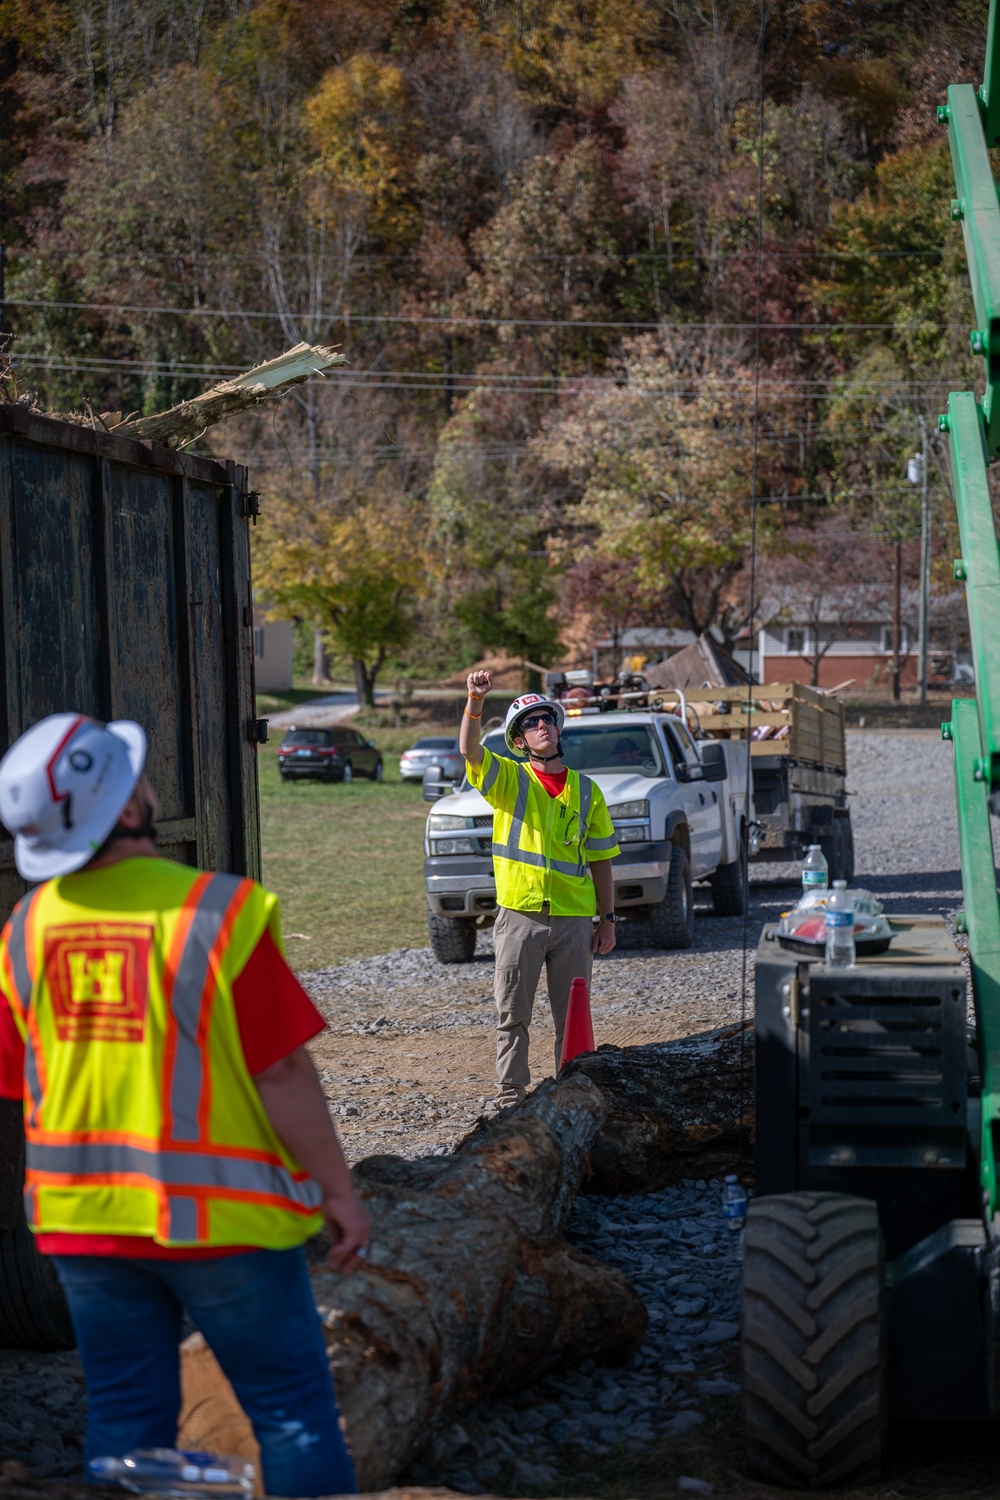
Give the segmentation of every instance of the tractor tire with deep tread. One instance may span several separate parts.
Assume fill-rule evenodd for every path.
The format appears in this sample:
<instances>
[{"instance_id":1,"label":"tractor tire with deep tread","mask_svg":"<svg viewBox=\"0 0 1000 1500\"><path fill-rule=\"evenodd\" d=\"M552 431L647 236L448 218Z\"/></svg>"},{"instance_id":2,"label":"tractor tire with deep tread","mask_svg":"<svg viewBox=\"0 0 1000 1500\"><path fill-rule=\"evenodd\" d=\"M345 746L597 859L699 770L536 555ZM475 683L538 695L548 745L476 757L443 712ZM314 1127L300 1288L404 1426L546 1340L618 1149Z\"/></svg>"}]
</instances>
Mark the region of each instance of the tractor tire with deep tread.
<instances>
[{"instance_id":1,"label":"tractor tire with deep tread","mask_svg":"<svg viewBox=\"0 0 1000 1500\"><path fill-rule=\"evenodd\" d=\"M787 1487L816 1489L838 1484L860 1485L878 1480L882 1471L886 1442L886 1359L882 1236L874 1202L832 1193L801 1192L761 1198L750 1202L744 1234L742 1350L746 1452L749 1469L770 1482Z\"/></svg>"},{"instance_id":2,"label":"tractor tire with deep tread","mask_svg":"<svg viewBox=\"0 0 1000 1500\"><path fill-rule=\"evenodd\" d=\"M42 1351L64 1350L74 1347L75 1339L68 1308L52 1262L40 1254L22 1212L12 1228L0 1230L0 1348Z\"/></svg>"},{"instance_id":3,"label":"tractor tire with deep tread","mask_svg":"<svg viewBox=\"0 0 1000 1500\"><path fill-rule=\"evenodd\" d=\"M710 882L714 913L719 916L741 916L747 912L749 901L748 854L746 845L745 832L741 826L739 832L740 852L736 861L718 867L711 877Z\"/></svg>"},{"instance_id":4,"label":"tractor tire with deep tread","mask_svg":"<svg viewBox=\"0 0 1000 1500\"><path fill-rule=\"evenodd\" d=\"M474 921L442 917L428 910L427 920L431 946L436 958L444 965L471 961L475 955L477 930Z\"/></svg>"},{"instance_id":5,"label":"tractor tire with deep tread","mask_svg":"<svg viewBox=\"0 0 1000 1500\"><path fill-rule=\"evenodd\" d=\"M694 937L694 914L693 891L689 857L682 847L675 844L673 848L666 893L663 899L649 909L649 924L651 940L654 946L674 950L690 948Z\"/></svg>"}]
</instances>

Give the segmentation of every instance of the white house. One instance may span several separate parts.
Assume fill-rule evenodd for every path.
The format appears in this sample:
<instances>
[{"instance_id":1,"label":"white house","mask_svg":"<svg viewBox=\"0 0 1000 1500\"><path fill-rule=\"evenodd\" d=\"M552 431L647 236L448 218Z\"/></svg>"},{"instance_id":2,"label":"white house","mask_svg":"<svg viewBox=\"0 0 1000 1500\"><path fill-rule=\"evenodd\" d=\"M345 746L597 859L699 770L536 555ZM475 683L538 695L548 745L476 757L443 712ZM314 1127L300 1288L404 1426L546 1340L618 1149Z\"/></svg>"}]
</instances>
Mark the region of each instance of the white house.
<instances>
[{"instance_id":1,"label":"white house","mask_svg":"<svg viewBox=\"0 0 1000 1500\"><path fill-rule=\"evenodd\" d=\"M760 605L759 618L765 622L758 631L755 673L759 681L816 681L819 687L830 688L851 678L859 688L884 686L891 677L894 646L893 607L889 588L833 587L809 594L790 586L769 592ZM958 590L930 598L928 678L952 681L969 660L967 619L963 594ZM916 686L918 666L918 589L907 586L901 590L901 685Z\"/></svg>"}]
</instances>

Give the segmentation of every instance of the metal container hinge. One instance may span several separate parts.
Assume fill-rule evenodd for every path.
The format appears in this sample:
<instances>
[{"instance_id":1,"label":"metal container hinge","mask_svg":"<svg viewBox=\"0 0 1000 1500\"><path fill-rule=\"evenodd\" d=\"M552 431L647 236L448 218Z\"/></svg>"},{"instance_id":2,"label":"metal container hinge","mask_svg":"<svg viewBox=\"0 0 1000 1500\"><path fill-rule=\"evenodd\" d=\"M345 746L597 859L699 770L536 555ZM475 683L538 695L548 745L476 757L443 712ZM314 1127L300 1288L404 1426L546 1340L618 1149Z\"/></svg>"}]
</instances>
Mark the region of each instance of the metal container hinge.
<instances>
[{"instance_id":1,"label":"metal container hinge","mask_svg":"<svg viewBox=\"0 0 1000 1500\"><path fill-rule=\"evenodd\" d=\"M260 512L260 499L259 492L255 491L245 491L243 495L244 504L243 511L243 515L248 518L252 519L255 525Z\"/></svg>"}]
</instances>

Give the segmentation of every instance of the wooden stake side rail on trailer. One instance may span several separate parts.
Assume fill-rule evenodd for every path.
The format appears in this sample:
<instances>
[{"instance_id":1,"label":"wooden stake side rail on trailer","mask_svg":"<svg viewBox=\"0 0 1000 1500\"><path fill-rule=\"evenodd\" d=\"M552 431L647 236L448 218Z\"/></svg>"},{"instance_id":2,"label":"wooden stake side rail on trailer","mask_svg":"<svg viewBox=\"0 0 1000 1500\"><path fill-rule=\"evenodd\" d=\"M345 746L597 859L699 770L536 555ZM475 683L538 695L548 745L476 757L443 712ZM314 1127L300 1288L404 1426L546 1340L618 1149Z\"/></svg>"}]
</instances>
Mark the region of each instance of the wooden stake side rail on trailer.
<instances>
[{"instance_id":1,"label":"wooden stake side rail on trailer","mask_svg":"<svg viewBox=\"0 0 1000 1500\"><path fill-rule=\"evenodd\" d=\"M798 682L684 690L684 698L704 737L746 740L749 726L756 827L751 829L750 856L758 861L781 862L801 859L809 844L820 844L830 867L830 878L854 879L854 848L846 786L846 749L843 705L839 700Z\"/></svg>"}]
</instances>

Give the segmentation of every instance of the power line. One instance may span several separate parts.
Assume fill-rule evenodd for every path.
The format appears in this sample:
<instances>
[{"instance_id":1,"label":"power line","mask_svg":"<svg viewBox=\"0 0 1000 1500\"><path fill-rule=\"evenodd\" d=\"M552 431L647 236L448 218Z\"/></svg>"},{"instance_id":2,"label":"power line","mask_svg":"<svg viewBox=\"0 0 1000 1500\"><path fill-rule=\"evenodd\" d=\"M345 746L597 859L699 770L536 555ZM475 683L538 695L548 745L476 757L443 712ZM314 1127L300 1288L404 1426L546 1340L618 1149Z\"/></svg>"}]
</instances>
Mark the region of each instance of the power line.
<instances>
[{"instance_id":1,"label":"power line","mask_svg":"<svg viewBox=\"0 0 1000 1500\"><path fill-rule=\"evenodd\" d=\"M541 375L491 372L461 374L432 371L340 370L333 377L337 388L380 390L432 391L439 395L451 390L455 396L512 390L528 395L551 395L554 390L586 391L603 386L638 395L665 395L687 400L704 394L706 384L716 387L746 387L746 377L710 376L697 388L668 379L662 384L614 376ZM168 377L215 379L245 372L245 365L196 364L192 362L143 360L120 356L67 358L14 353L10 362L19 368L108 373L154 374ZM887 394L920 391L930 394L948 391L947 381L911 381L882 384L866 382L853 386L812 379L784 381L776 377L773 387L760 393L778 403L824 401L835 397L845 400L880 400Z\"/></svg>"},{"instance_id":2,"label":"power line","mask_svg":"<svg viewBox=\"0 0 1000 1500\"><path fill-rule=\"evenodd\" d=\"M726 331L756 332L757 324L752 322L658 322L621 320L520 318L501 315L480 318L453 315L439 316L408 314L373 314L348 312L318 316L318 322L325 325L363 323L458 327L527 327L664 331ZM286 315L276 311L209 308L182 308L152 305L103 303L7 297L7 306L202 318L215 317L231 320L282 320ZM848 322L802 322L760 323L761 329L770 332L875 331L900 333L924 330L967 330L967 323L939 323L923 320L915 320L909 324ZM293 312L287 315L295 319L311 321L314 314Z\"/></svg>"}]
</instances>

